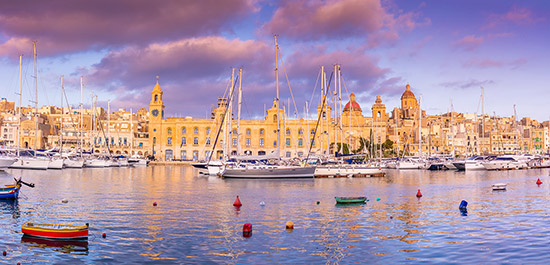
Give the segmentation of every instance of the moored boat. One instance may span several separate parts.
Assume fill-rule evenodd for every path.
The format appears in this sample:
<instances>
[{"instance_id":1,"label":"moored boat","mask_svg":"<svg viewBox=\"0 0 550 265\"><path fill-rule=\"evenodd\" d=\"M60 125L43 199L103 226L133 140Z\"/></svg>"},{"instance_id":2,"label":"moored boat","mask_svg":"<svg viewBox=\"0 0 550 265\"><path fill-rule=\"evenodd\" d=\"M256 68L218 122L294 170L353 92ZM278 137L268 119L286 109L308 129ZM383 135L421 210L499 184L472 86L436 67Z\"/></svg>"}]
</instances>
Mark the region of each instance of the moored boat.
<instances>
[{"instance_id":1,"label":"moored boat","mask_svg":"<svg viewBox=\"0 0 550 265\"><path fill-rule=\"evenodd\" d=\"M88 234L89 224L81 225L82 226L67 224L58 224L40 223L26 222L21 228L23 234L27 236L55 239L88 239Z\"/></svg>"},{"instance_id":2,"label":"moored boat","mask_svg":"<svg viewBox=\"0 0 550 265\"><path fill-rule=\"evenodd\" d=\"M507 186L507 184L505 183L496 183L492 185L492 190L506 190Z\"/></svg>"},{"instance_id":3,"label":"moored boat","mask_svg":"<svg viewBox=\"0 0 550 265\"><path fill-rule=\"evenodd\" d=\"M367 199L366 197L335 197L336 203L339 204L353 204L366 203Z\"/></svg>"},{"instance_id":4,"label":"moored boat","mask_svg":"<svg viewBox=\"0 0 550 265\"><path fill-rule=\"evenodd\" d=\"M0 188L0 199L14 200L18 198L19 193L21 186L21 184L24 184L30 187L34 187L34 184L30 183L26 183L24 182L20 179L15 179L15 184L8 185L4 185L6 186Z\"/></svg>"}]
</instances>

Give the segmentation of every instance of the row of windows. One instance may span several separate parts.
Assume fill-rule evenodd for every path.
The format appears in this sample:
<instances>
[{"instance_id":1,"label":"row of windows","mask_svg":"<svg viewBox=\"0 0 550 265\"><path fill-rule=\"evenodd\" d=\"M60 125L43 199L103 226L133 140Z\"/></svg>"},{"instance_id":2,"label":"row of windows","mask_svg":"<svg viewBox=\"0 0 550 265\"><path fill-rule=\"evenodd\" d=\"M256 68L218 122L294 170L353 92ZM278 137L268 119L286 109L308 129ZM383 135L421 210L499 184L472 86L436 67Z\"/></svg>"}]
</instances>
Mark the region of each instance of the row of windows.
<instances>
[{"instance_id":1,"label":"row of windows","mask_svg":"<svg viewBox=\"0 0 550 265\"><path fill-rule=\"evenodd\" d=\"M106 137L105 139L105 143L112 145L116 144L115 143L115 139L117 138L111 137L112 138ZM128 142L127 138L118 138L118 145L128 145ZM94 137L94 144L102 144L102 137ZM110 142L109 140L110 138Z\"/></svg>"},{"instance_id":2,"label":"row of windows","mask_svg":"<svg viewBox=\"0 0 550 265\"><path fill-rule=\"evenodd\" d=\"M199 133L199 129L200 128L196 127L193 130L194 135ZM247 135L251 135L251 129L246 129L245 134ZM260 135L264 135L265 134L265 130L264 129L260 129L259 132ZM182 127L182 134L186 134L187 132L186 127ZM167 132L169 135L173 133L173 132L172 128L168 128L167 131ZM206 133L208 136L211 132L211 130L210 128L206 128ZM291 130L290 129L286 129L286 135L290 135L291 134ZM299 135L303 135L303 129L299 129L298 132ZM237 130L233 128L232 133L233 134L237 135ZM314 134L315 133L315 129L311 129L310 134Z\"/></svg>"},{"instance_id":3,"label":"row of windows","mask_svg":"<svg viewBox=\"0 0 550 265\"><path fill-rule=\"evenodd\" d=\"M181 144L182 146L187 144L187 138L182 136L181 140ZM170 146L174 143L173 142L172 137L168 137L167 140L167 145ZM245 139L245 143L246 147L251 145L251 141L250 137ZM198 145L199 143L199 138L194 136L193 141L193 145ZM259 143L260 146L264 146L265 142L264 138L260 138ZM286 138L285 145L290 146L291 144L291 140L290 138ZM297 143L301 148L303 145L303 139L299 138ZM211 143L211 138L207 136L206 141L206 145L210 145ZM237 138L233 138L232 141L233 146L237 146ZM273 146L274 144L274 147L278 144L274 141ZM156 138L154 138L154 143L156 142ZM126 142L126 138L124 138L125 140L125 144ZM220 142L221 145L224 142ZM314 141L311 142L314 143Z\"/></svg>"}]
</instances>

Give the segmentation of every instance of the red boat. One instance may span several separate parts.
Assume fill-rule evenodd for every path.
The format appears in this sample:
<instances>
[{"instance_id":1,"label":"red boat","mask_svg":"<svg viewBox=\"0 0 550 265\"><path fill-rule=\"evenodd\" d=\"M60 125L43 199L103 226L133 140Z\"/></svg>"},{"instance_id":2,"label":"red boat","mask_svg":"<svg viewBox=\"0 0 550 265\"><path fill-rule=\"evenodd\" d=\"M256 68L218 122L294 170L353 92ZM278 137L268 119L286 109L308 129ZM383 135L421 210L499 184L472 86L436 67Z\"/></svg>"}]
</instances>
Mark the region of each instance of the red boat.
<instances>
[{"instance_id":1,"label":"red boat","mask_svg":"<svg viewBox=\"0 0 550 265\"><path fill-rule=\"evenodd\" d=\"M89 226L88 224L80 226L68 224L59 224L37 223L28 222L23 225L21 229L23 234L27 236L31 236L36 237L54 239L87 239Z\"/></svg>"}]
</instances>

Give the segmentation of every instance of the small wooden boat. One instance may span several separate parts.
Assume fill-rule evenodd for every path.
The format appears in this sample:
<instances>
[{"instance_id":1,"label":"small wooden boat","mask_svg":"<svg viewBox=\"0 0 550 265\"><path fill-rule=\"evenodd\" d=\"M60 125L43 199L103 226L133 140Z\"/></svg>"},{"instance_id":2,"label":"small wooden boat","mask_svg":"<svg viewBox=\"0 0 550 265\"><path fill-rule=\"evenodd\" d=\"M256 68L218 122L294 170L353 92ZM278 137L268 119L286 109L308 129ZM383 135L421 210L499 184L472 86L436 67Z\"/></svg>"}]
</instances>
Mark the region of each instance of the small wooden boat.
<instances>
[{"instance_id":1,"label":"small wooden boat","mask_svg":"<svg viewBox=\"0 0 550 265\"><path fill-rule=\"evenodd\" d=\"M28 222L23 225L21 229L23 234L27 236L39 237L43 238L56 239L87 239L89 226L88 224L80 226L76 225L66 224L59 224L37 223Z\"/></svg>"},{"instance_id":2,"label":"small wooden boat","mask_svg":"<svg viewBox=\"0 0 550 265\"><path fill-rule=\"evenodd\" d=\"M337 205L338 204L353 204L366 203L367 199L366 197L335 197Z\"/></svg>"},{"instance_id":3,"label":"small wooden boat","mask_svg":"<svg viewBox=\"0 0 550 265\"><path fill-rule=\"evenodd\" d=\"M506 190L507 184L505 183L497 183L492 185L492 190Z\"/></svg>"}]
</instances>

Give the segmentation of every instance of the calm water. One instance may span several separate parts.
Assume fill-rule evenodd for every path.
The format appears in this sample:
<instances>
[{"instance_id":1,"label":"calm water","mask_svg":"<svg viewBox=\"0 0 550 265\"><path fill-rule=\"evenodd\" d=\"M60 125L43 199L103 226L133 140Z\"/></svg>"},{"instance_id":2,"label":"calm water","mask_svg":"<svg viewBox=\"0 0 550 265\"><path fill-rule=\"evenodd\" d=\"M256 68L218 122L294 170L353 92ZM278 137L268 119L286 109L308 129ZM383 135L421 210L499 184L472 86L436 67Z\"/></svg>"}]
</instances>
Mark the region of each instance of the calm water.
<instances>
[{"instance_id":1,"label":"calm water","mask_svg":"<svg viewBox=\"0 0 550 265\"><path fill-rule=\"evenodd\" d=\"M548 248L550 241L549 170L534 170L491 172L469 172L389 171L386 178L283 180L227 180L199 175L190 167L153 166L140 168L76 169L37 171L12 170L0 171L0 183L11 183L14 175L37 185L34 189L24 186L18 202L0 202L0 251L7 250L7 257L0 256L0 263L22 263L96 264L107 263L138 264L206 264L211 263L249 264L300 263L304 264L395 263L542 263L550 259ZM51 243L22 238L21 225L27 221L90 224L91 237L88 242ZM367 205L336 206L334 196L355 196L366 195L370 200ZM494 193L489 186L497 182L508 182L508 191ZM242 224L250 222L253 226L252 236L246 239L242 234ZM457 210L462 199L469 202L467 215ZM232 205L237 194L244 206L237 211ZM286 221L294 222L295 230L284 230ZM414 196L419 188L424 196L418 199ZM538 177L544 182L539 188L535 183Z\"/></svg>"}]
</instances>

